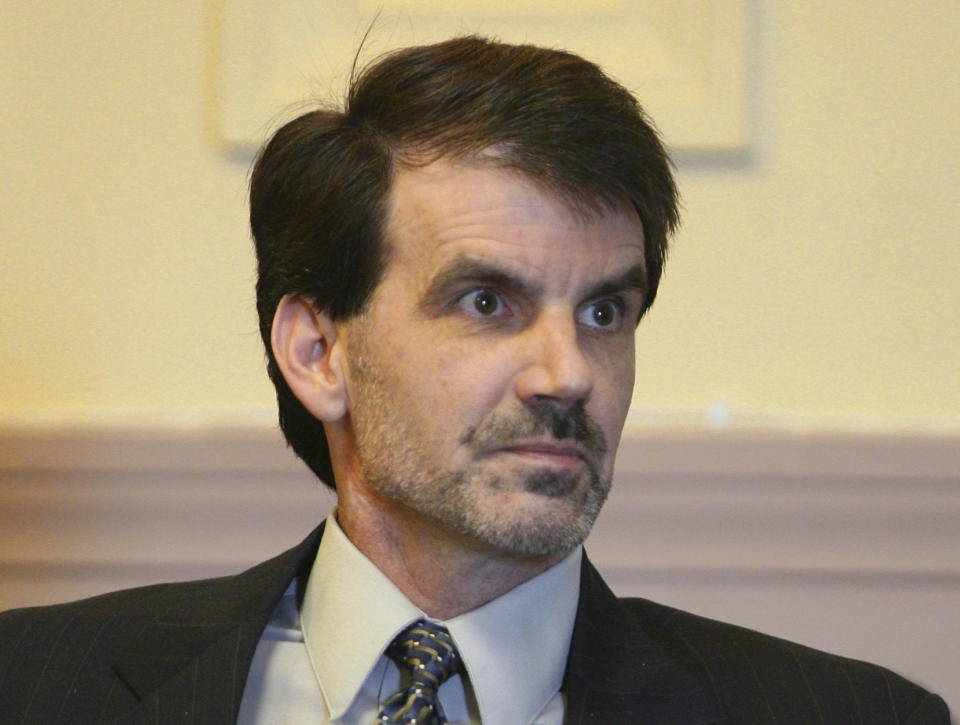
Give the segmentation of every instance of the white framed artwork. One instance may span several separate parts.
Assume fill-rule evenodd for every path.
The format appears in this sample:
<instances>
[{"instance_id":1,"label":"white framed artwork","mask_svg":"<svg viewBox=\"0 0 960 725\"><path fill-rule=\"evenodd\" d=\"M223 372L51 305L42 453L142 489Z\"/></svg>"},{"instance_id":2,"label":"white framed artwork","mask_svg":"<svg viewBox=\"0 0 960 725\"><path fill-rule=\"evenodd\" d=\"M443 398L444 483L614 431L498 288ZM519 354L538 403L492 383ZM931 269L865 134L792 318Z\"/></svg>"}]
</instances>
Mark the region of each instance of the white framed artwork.
<instances>
[{"instance_id":1,"label":"white framed artwork","mask_svg":"<svg viewBox=\"0 0 960 725\"><path fill-rule=\"evenodd\" d=\"M749 147L748 91L751 0L443 0L355 0L349 4L324 0L209 0L210 60L218 143L231 153L251 153L278 123L316 101L338 102L344 94L352 60L363 41L360 64L394 48L474 33L510 42L528 42L571 50L594 61L637 95L674 154L733 155Z\"/></svg>"}]
</instances>

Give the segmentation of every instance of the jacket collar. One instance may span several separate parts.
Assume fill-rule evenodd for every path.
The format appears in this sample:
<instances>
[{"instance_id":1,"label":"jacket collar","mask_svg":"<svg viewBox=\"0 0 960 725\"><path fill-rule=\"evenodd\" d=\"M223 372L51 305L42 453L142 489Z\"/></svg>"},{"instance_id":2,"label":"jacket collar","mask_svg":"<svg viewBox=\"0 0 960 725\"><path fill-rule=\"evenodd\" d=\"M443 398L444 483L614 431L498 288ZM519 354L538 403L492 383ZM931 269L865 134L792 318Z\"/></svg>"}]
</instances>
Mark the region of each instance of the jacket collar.
<instances>
[{"instance_id":1,"label":"jacket collar","mask_svg":"<svg viewBox=\"0 0 960 725\"><path fill-rule=\"evenodd\" d=\"M569 725L642 723L649 725L726 723L711 694L682 666L664 653L646 633L606 585L596 570L584 555L581 571L580 603L575 624L563 687L567 698L565 723Z\"/></svg>"}]
</instances>

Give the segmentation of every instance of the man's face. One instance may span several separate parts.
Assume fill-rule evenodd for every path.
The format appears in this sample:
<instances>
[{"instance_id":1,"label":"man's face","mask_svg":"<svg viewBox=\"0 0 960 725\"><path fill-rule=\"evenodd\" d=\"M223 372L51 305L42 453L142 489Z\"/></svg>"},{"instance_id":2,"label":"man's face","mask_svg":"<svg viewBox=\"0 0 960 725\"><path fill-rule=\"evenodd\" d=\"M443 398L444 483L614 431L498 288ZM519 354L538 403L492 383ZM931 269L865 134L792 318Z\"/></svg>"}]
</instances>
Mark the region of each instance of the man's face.
<instances>
[{"instance_id":1,"label":"man's face","mask_svg":"<svg viewBox=\"0 0 960 725\"><path fill-rule=\"evenodd\" d=\"M390 196L385 236L389 253L385 274L363 314L346 323L349 417L356 439L356 468L374 491L416 516L422 516L456 537L506 554L543 555L565 552L585 539L608 492L615 453L632 393L634 370L634 326L643 308L644 256L642 224L634 212L581 214L516 172L481 163L461 164L440 160L427 166L399 171Z\"/></svg>"}]
</instances>

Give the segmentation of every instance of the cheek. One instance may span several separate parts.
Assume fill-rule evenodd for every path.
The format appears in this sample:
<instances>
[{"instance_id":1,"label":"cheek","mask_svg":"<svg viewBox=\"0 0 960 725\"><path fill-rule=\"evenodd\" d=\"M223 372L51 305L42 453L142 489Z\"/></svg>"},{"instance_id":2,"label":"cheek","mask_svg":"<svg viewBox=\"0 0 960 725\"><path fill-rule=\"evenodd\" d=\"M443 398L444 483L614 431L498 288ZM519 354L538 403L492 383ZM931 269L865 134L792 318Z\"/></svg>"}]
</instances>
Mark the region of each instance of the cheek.
<instances>
[{"instance_id":1,"label":"cheek","mask_svg":"<svg viewBox=\"0 0 960 725\"><path fill-rule=\"evenodd\" d=\"M630 351L613 352L603 358L603 362L597 370L592 400L597 410L597 415L602 417L601 424L609 434L619 434L632 400L635 371L635 358L631 347Z\"/></svg>"},{"instance_id":2,"label":"cheek","mask_svg":"<svg viewBox=\"0 0 960 725\"><path fill-rule=\"evenodd\" d=\"M635 381L635 353L631 347L630 355L624 357L622 364L622 369L619 374L619 387L623 396L622 403L625 409L629 407L632 401L633 392Z\"/></svg>"},{"instance_id":3,"label":"cheek","mask_svg":"<svg viewBox=\"0 0 960 725\"><path fill-rule=\"evenodd\" d=\"M436 440L460 439L468 430L477 426L502 402L506 391L510 390L509 376L502 356L497 356L492 346L480 347L464 344L455 344L436 338L419 345L414 352L408 348L402 355L398 352L396 369L403 371L401 408Z\"/></svg>"},{"instance_id":4,"label":"cheek","mask_svg":"<svg viewBox=\"0 0 960 725\"><path fill-rule=\"evenodd\" d=\"M592 355L596 382L604 385L619 399L627 398L628 402L632 395L635 373L635 361L636 355L632 336L628 339L624 339L616 344L612 344L598 350Z\"/></svg>"}]
</instances>

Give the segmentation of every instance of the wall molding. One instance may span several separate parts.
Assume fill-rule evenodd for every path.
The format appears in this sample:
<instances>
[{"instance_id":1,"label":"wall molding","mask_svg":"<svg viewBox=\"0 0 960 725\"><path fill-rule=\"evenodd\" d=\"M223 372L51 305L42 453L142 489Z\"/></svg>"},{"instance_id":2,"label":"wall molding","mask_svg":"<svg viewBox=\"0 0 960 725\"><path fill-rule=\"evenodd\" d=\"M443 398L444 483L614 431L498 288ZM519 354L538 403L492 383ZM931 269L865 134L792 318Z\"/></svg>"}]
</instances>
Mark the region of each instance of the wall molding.
<instances>
[{"instance_id":1,"label":"wall molding","mask_svg":"<svg viewBox=\"0 0 960 725\"><path fill-rule=\"evenodd\" d=\"M770 580L921 582L926 586L957 586L960 574L960 438L949 436L840 435L633 429L623 437L613 492L587 548L596 562L622 579L757 581ZM286 448L276 429L254 427L238 429L65 429L0 431L0 532L0 571L5 577L80 577L83 572L125 583L134 571L173 579L239 568L294 542L333 505L333 499Z\"/></svg>"}]
</instances>

